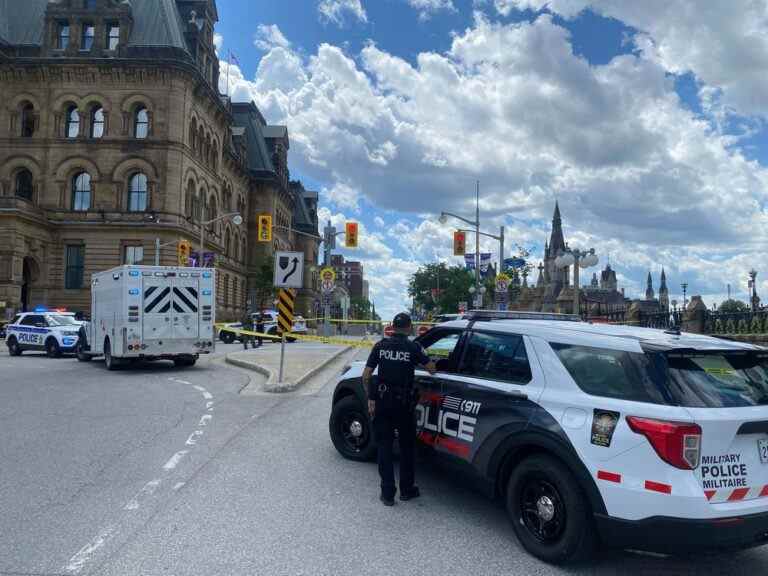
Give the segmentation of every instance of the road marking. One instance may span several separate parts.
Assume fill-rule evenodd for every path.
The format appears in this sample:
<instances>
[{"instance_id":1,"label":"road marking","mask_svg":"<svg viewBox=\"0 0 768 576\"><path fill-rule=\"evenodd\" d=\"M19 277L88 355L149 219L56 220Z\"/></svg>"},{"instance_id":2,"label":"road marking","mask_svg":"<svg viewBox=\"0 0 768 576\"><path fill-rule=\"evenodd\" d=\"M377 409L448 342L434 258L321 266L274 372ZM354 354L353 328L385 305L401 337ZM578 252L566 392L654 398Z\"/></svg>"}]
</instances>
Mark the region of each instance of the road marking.
<instances>
[{"instance_id":1,"label":"road marking","mask_svg":"<svg viewBox=\"0 0 768 576\"><path fill-rule=\"evenodd\" d=\"M134 510L138 509L140 505L139 500L144 497L152 495L163 480L159 479L154 479L146 484L125 506L123 510Z\"/></svg>"},{"instance_id":2,"label":"road marking","mask_svg":"<svg viewBox=\"0 0 768 576\"><path fill-rule=\"evenodd\" d=\"M177 466L181 460L188 452L188 450L183 450L176 453L163 465L163 469L167 471L173 470Z\"/></svg>"},{"instance_id":3,"label":"road marking","mask_svg":"<svg viewBox=\"0 0 768 576\"><path fill-rule=\"evenodd\" d=\"M171 381L187 385L192 385L191 382L174 378L168 378L169 381Z\"/></svg>"},{"instance_id":4,"label":"road marking","mask_svg":"<svg viewBox=\"0 0 768 576\"><path fill-rule=\"evenodd\" d=\"M214 402L213 401L209 401L207 402L206 403L206 409L209 411L213 409Z\"/></svg>"},{"instance_id":5,"label":"road marking","mask_svg":"<svg viewBox=\"0 0 768 576\"><path fill-rule=\"evenodd\" d=\"M194 385L193 387L197 390L201 392L205 392L206 390L205 388L199 385Z\"/></svg>"},{"instance_id":6,"label":"road marking","mask_svg":"<svg viewBox=\"0 0 768 576\"><path fill-rule=\"evenodd\" d=\"M208 414L204 414L201 418L199 424L199 426L206 426L208 422L212 419L212 415Z\"/></svg>"},{"instance_id":7,"label":"road marking","mask_svg":"<svg viewBox=\"0 0 768 576\"><path fill-rule=\"evenodd\" d=\"M214 397L207 391L203 391L205 392L202 392L203 397L207 400L210 400Z\"/></svg>"},{"instance_id":8,"label":"road marking","mask_svg":"<svg viewBox=\"0 0 768 576\"><path fill-rule=\"evenodd\" d=\"M175 491L179 490L181 488L185 485L185 482L178 482L173 486L172 490Z\"/></svg>"},{"instance_id":9,"label":"road marking","mask_svg":"<svg viewBox=\"0 0 768 576\"><path fill-rule=\"evenodd\" d=\"M67 565L64 569L67 572L76 574L80 572L85 565L97 551L101 548L115 535L116 531L115 526L110 526L103 530L91 541L82 548L72 557Z\"/></svg>"},{"instance_id":10,"label":"road marking","mask_svg":"<svg viewBox=\"0 0 768 576\"><path fill-rule=\"evenodd\" d=\"M186 442L186 445L193 446L195 445L197 441L197 437L204 435L202 430L195 430L189 437Z\"/></svg>"}]
</instances>

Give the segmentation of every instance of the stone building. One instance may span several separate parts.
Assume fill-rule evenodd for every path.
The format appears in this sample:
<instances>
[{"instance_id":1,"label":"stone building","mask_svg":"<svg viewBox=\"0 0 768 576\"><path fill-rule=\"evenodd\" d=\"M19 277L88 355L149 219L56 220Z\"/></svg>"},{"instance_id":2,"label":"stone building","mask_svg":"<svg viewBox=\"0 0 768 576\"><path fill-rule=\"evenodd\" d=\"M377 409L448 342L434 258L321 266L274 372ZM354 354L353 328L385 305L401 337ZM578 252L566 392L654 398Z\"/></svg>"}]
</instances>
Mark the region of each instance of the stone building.
<instances>
[{"instance_id":1,"label":"stone building","mask_svg":"<svg viewBox=\"0 0 768 576\"><path fill-rule=\"evenodd\" d=\"M163 246L158 255L161 265L176 264L176 243L183 238L199 249L200 223L239 211L245 220L239 228L226 217L206 226L204 251L216 254L219 320L238 317L243 311L258 262L276 249L295 248L305 251L309 268L317 255L317 195L290 181L288 169L289 141L287 127L269 126L253 104L233 104L218 92L219 66L212 39L218 16L215 0L28 0L0 3L0 299L9 312L41 304L88 311L90 274L124 263L154 263L156 240ZM272 213L276 227L273 244L256 243L256 215ZM315 300L316 278L310 272L300 298Z\"/></svg>"}]
</instances>

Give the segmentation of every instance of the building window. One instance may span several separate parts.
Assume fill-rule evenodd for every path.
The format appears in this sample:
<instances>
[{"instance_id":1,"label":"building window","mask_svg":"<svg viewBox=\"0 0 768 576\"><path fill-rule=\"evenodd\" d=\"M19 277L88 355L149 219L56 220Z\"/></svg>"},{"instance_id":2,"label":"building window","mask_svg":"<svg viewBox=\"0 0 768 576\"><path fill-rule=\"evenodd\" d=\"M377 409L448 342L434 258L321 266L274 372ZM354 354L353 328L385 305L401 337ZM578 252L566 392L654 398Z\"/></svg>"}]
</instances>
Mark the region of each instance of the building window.
<instances>
[{"instance_id":1,"label":"building window","mask_svg":"<svg viewBox=\"0 0 768 576\"><path fill-rule=\"evenodd\" d=\"M128 210L132 212L142 212L147 210L147 202L148 188L146 175L142 173L137 173L132 177L130 181L128 205Z\"/></svg>"},{"instance_id":2,"label":"building window","mask_svg":"<svg viewBox=\"0 0 768 576\"><path fill-rule=\"evenodd\" d=\"M82 24L82 30L81 39L80 50L85 51L90 51L93 47L95 35L95 27L93 23L87 22Z\"/></svg>"},{"instance_id":3,"label":"building window","mask_svg":"<svg viewBox=\"0 0 768 576\"><path fill-rule=\"evenodd\" d=\"M86 211L90 209L91 205L91 178L89 174L85 172L81 172L73 177L73 181L72 186L73 190L72 195L72 210L77 211Z\"/></svg>"},{"instance_id":4,"label":"building window","mask_svg":"<svg viewBox=\"0 0 768 576\"><path fill-rule=\"evenodd\" d=\"M32 137L35 129L34 106L28 102L22 107L21 122L21 137Z\"/></svg>"},{"instance_id":5,"label":"building window","mask_svg":"<svg viewBox=\"0 0 768 576\"><path fill-rule=\"evenodd\" d=\"M87 10L92 10L96 9L97 5L97 0L84 0L84 8Z\"/></svg>"},{"instance_id":6,"label":"building window","mask_svg":"<svg viewBox=\"0 0 768 576\"><path fill-rule=\"evenodd\" d=\"M80 131L80 117L79 112L76 106L72 106L67 109L66 128L66 137L71 139L78 138Z\"/></svg>"},{"instance_id":7,"label":"building window","mask_svg":"<svg viewBox=\"0 0 768 576\"><path fill-rule=\"evenodd\" d=\"M23 169L16 174L15 183L15 196L31 201L33 198L33 176L29 170Z\"/></svg>"},{"instance_id":8,"label":"building window","mask_svg":"<svg viewBox=\"0 0 768 576\"><path fill-rule=\"evenodd\" d=\"M225 273L224 275L224 306L225 306L230 303L229 302L229 275L228 277Z\"/></svg>"},{"instance_id":9,"label":"building window","mask_svg":"<svg viewBox=\"0 0 768 576\"><path fill-rule=\"evenodd\" d=\"M144 257L144 250L143 246L125 246L124 251L124 264L131 265L138 265L142 264Z\"/></svg>"},{"instance_id":10,"label":"building window","mask_svg":"<svg viewBox=\"0 0 768 576\"><path fill-rule=\"evenodd\" d=\"M136 110L134 118L134 136L138 139L143 139L147 138L149 130L149 118L147 109L142 106Z\"/></svg>"},{"instance_id":11,"label":"building window","mask_svg":"<svg viewBox=\"0 0 768 576\"><path fill-rule=\"evenodd\" d=\"M59 22L57 25L57 49L61 50L65 50L69 47L70 33L70 27L68 22Z\"/></svg>"},{"instance_id":12,"label":"building window","mask_svg":"<svg viewBox=\"0 0 768 576\"><path fill-rule=\"evenodd\" d=\"M105 124L104 112L102 107L98 106L94 106L91 113L91 138L102 138L104 134Z\"/></svg>"},{"instance_id":13,"label":"building window","mask_svg":"<svg viewBox=\"0 0 768 576\"><path fill-rule=\"evenodd\" d=\"M113 51L117 49L119 45L120 39L120 28L118 24L112 23L107 25L107 33L106 44L108 50Z\"/></svg>"},{"instance_id":14,"label":"building window","mask_svg":"<svg viewBox=\"0 0 768 576\"><path fill-rule=\"evenodd\" d=\"M66 245L66 252L65 289L79 289L83 287L85 248L83 245Z\"/></svg>"}]
</instances>

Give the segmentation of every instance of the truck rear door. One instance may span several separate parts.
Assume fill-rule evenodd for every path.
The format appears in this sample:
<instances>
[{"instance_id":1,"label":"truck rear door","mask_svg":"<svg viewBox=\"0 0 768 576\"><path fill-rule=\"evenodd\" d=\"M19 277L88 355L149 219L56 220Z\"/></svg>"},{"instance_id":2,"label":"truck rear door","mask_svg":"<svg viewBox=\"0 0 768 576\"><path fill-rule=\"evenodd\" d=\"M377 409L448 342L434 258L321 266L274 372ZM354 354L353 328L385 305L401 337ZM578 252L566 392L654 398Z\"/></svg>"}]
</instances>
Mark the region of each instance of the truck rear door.
<instances>
[{"instance_id":1,"label":"truck rear door","mask_svg":"<svg viewBox=\"0 0 768 576\"><path fill-rule=\"evenodd\" d=\"M197 277L179 276L174 279L172 304L173 312L173 337L177 339L196 339L199 335L199 282Z\"/></svg>"},{"instance_id":2,"label":"truck rear door","mask_svg":"<svg viewBox=\"0 0 768 576\"><path fill-rule=\"evenodd\" d=\"M142 334L144 340L160 340L170 338L174 335L171 322L172 300L172 286L168 279L163 276L143 276L143 288L142 307L143 317Z\"/></svg>"}]
</instances>

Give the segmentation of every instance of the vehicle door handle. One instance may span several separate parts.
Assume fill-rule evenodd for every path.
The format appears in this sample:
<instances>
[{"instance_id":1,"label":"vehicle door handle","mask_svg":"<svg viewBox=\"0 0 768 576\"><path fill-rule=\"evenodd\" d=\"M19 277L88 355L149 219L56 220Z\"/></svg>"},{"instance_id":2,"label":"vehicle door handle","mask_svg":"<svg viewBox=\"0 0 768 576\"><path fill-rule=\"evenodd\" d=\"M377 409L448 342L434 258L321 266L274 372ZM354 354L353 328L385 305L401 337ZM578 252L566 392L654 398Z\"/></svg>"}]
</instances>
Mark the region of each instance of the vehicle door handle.
<instances>
[{"instance_id":1,"label":"vehicle door handle","mask_svg":"<svg viewBox=\"0 0 768 576\"><path fill-rule=\"evenodd\" d=\"M512 398L516 400L527 400L529 395L517 390L511 389L507 390L501 391L501 393ZM486 392L489 390L485 387L478 385L466 383L467 390L480 392L481 391Z\"/></svg>"}]
</instances>

